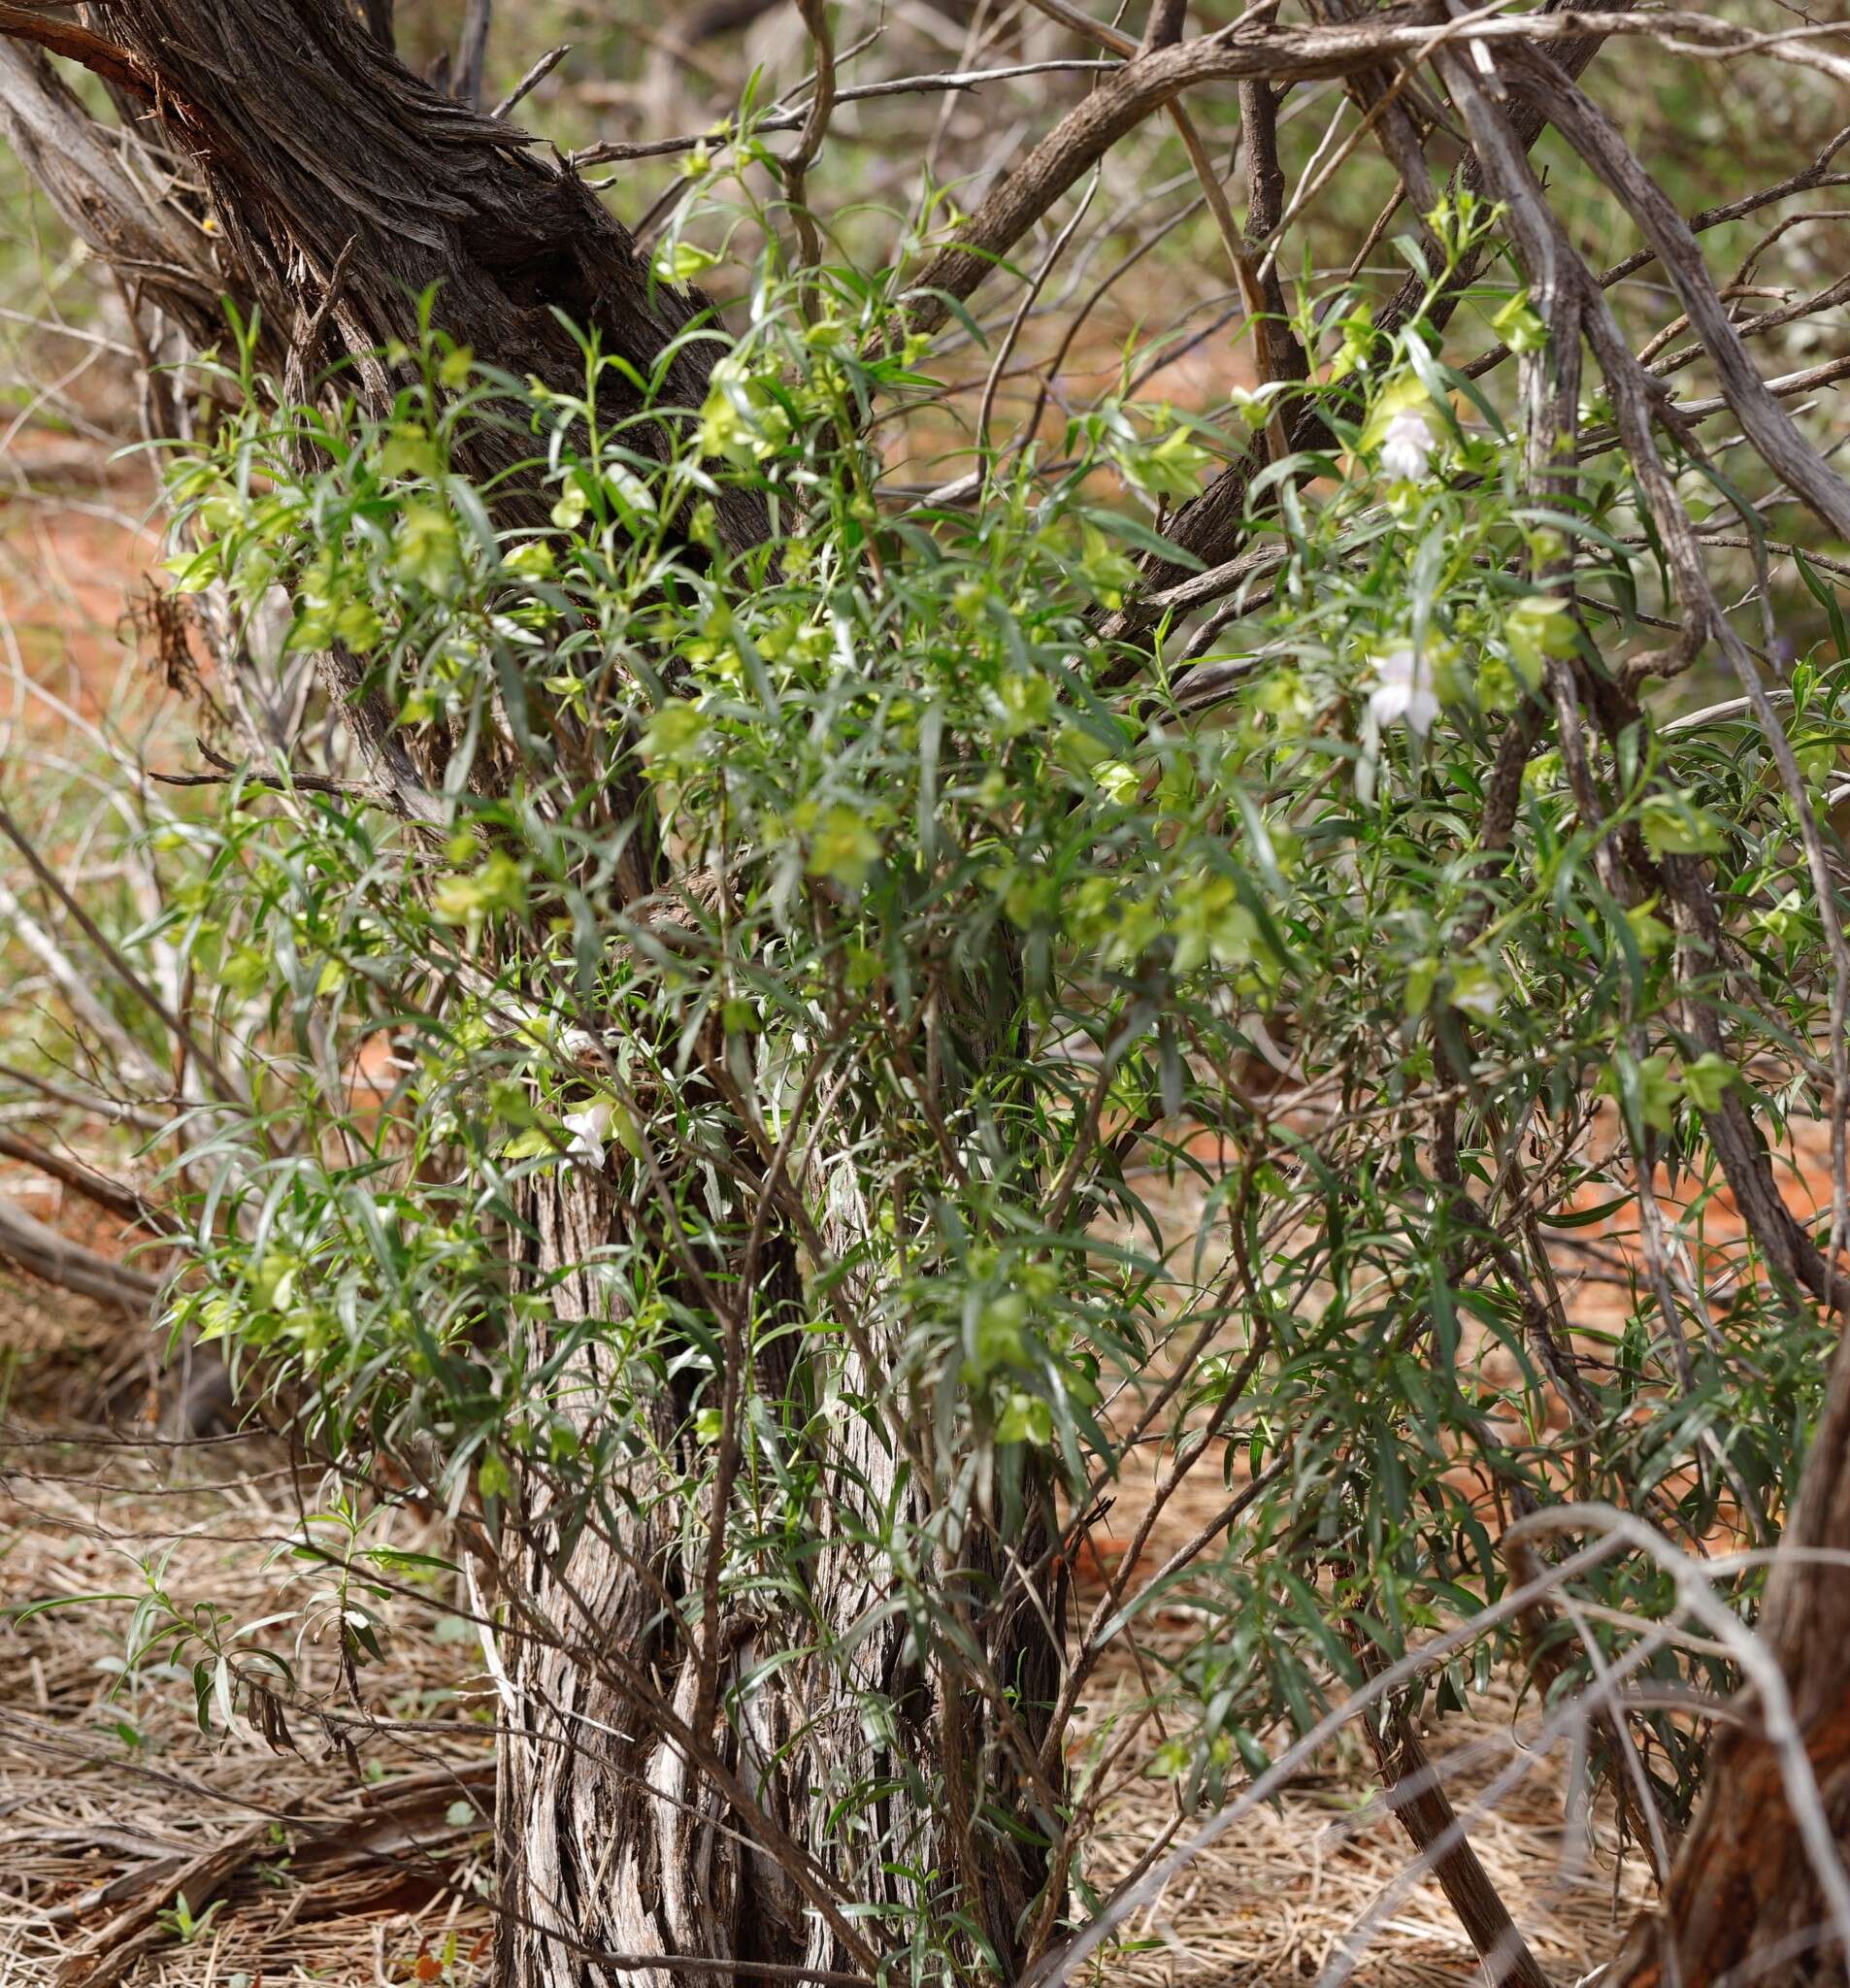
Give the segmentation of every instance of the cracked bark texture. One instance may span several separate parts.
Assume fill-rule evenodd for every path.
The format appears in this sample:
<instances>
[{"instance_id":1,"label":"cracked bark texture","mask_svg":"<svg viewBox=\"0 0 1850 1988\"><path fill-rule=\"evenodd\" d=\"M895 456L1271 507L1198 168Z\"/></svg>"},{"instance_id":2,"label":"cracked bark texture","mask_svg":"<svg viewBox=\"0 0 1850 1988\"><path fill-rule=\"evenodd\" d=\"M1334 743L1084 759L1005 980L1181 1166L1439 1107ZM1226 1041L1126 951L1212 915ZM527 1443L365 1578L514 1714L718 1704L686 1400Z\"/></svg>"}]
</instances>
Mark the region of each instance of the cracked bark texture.
<instances>
[{"instance_id":1,"label":"cracked bark texture","mask_svg":"<svg viewBox=\"0 0 1850 1988\"><path fill-rule=\"evenodd\" d=\"M484 360L564 390L583 390L584 355L559 313L646 377L661 364L665 407L697 408L705 392L706 358L699 339L668 351L706 306L700 295L656 283L628 231L570 170L540 151L531 136L432 88L334 0L146 0L146 4L83 8L87 35L112 53L106 60L79 41L71 51L105 74L115 99L179 160L220 235L218 284L263 315L267 357L291 359L310 373L344 359L372 410L386 408L399 381L379 353L393 342L417 345L419 297L435 284L441 325ZM147 248L124 219L122 198L99 210L110 176L85 173L89 193L73 189L70 152L42 146L22 157L96 248L133 279ZM523 437L482 431L458 468L488 482L519 458ZM721 506L721 524L737 546L763 536L763 510L750 496L733 492ZM602 386L612 418L639 413L638 398L610 371ZM164 216L156 260L171 262L182 231ZM23 125L22 97L7 76L10 136Z\"/></svg>"}]
</instances>

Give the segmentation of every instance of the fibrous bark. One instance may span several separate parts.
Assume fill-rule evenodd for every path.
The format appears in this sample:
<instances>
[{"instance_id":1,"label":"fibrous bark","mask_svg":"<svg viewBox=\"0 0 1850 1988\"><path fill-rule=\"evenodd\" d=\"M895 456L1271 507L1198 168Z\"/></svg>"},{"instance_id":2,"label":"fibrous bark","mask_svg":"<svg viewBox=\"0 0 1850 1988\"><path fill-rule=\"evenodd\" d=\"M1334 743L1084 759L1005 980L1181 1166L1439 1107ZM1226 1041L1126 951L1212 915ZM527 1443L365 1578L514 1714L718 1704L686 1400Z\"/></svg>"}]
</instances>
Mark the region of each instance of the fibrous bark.
<instances>
[{"instance_id":1,"label":"fibrous bark","mask_svg":"<svg viewBox=\"0 0 1850 1988\"><path fill-rule=\"evenodd\" d=\"M485 360L565 390L582 389L584 354L564 318L646 376L706 305L697 294L658 283L627 230L571 171L541 153L528 134L440 92L402 65L353 16L328 0L153 0L149 6L90 8L91 28L33 15L31 33L97 68L185 168L222 246L216 265L199 253L164 282L212 315L224 289L261 314L269 355L315 370L346 361L345 384L380 409L400 382L383 352L394 344L416 347L420 297L435 285L439 322ZM55 86L21 80L32 59L15 49L5 73L6 125L28 165L95 248L130 276L174 255L180 233L171 216L112 189L107 135L65 122L46 138L44 103ZM685 410L703 398L705 365L698 341L668 358L661 404ZM519 441L484 429L471 438L459 468L480 482L507 471ZM740 545L763 533L761 508L736 492L721 502L721 524ZM613 371L602 382L613 415L638 413L641 404ZM0 31L23 32L28 23L6 15ZM315 350L296 348L313 327Z\"/></svg>"}]
</instances>

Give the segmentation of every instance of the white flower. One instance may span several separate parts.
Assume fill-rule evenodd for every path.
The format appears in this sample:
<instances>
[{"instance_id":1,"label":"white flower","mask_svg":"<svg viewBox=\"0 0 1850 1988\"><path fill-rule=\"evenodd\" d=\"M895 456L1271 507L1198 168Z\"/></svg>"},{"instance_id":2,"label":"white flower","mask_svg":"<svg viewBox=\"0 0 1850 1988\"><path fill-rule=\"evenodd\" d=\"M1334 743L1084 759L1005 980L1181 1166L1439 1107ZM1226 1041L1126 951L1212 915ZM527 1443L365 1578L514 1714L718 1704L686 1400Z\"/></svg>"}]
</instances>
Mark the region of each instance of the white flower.
<instances>
[{"instance_id":1,"label":"white flower","mask_svg":"<svg viewBox=\"0 0 1850 1988\"><path fill-rule=\"evenodd\" d=\"M1425 475L1436 441L1424 414L1418 411L1409 409L1395 414L1387 423L1379 450L1380 465L1384 473L1397 480L1417 480Z\"/></svg>"},{"instance_id":2,"label":"white flower","mask_svg":"<svg viewBox=\"0 0 1850 1988\"><path fill-rule=\"evenodd\" d=\"M605 1143L612 1112L612 1106L609 1100L599 1098L578 1111L565 1115L563 1122L564 1128L571 1136L567 1152L569 1158L595 1171L603 1169L605 1158Z\"/></svg>"},{"instance_id":3,"label":"white flower","mask_svg":"<svg viewBox=\"0 0 1850 1988\"><path fill-rule=\"evenodd\" d=\"M1255 431L1266 426L1271 418L1272 398L1279 390L1279 382L1270 382L1256 389L1238 387L1231 389L1230 400L1233 410L1246 426Z\"/></svg>"},{"instance_id":4,"label":"white flower","mask_svg":"<svg viewBox=\"0 0 1850 1988\"><path fill-rule=\"evenodd\" d=\"M584 1029L568 1026L558 1037L558 1046L565 1058L580 1069L594 1067L600 1060L600 1044L597 1038Z\"/></svg>"},{"instance_id":5,"label":"white flower","mask_svg":"<svg viewBox=\"0 0 1850 1988\"><path fill-rule=\"evenodd\" d=\"M1376 725L1384 728L1402 720L1414 732L1424 738L1440 710L1430 664L1410 646L1403 646L1380 654L1375 661L1375 686L1370 693L1370 712Z\"/></svg>"}]
</instances>

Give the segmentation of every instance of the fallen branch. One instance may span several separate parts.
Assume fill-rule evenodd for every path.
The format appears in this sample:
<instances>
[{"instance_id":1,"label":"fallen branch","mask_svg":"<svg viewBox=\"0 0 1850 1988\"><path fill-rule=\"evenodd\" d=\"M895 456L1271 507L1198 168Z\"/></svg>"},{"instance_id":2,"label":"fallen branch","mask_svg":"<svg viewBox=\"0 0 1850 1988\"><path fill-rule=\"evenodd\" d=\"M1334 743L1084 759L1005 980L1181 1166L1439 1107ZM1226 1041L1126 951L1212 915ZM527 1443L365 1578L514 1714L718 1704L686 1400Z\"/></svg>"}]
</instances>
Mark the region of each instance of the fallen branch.
<instances>
[{"instance_id":1,"label":"fallen branch","mask_svg":"<svg viewBox=\"0 0 1850 1988\"><path fill-rule=\"evenodd\" d=\"M361 1788L337 1817L287 1828L291 1876L304 1883L372 1863L428 1868L441 1850L458 1847L487 1827L494 1783L492 1768L485 1764L418 1773L385 1789ZM174 1858L155 1859L139 1874L144 1895L90 1937L61 1964L54 1977L56 1988L111 1988L168 1935L160 1917L181 1897L195 1920L249 1863L280 1851L273 1820L249 1823L230 1839L177 1868ZM468 1821L451 1822L447 1810L461 1798L473 1806ZM119 1897L120 1879L107 1889Z\"/></svg>"},{"instance_id":2,"label":"fallen branch","mask_svg":"<svg viewBox=\"0 0 1850 1988\"><path fill-rule=\"evenodd\" d=\"M100 1173L73 1157L43 1146L22 1135L0 1129L0 1155L14 1160L53 1180L125 1221L161 1234L176 1233L174 1217L148 1201L133 1188Z\"/></svg>"},{"instance_id":3,"label":"fallen branch","mask_svg":"<svg viewBox=\"0 0 1850 1988\"><path fill-rule=\"evenodd\" d=\"M161 1288L160 1280L75 1242L33 1216L0 1199L0 1256L41 1280L132 1313L147 1313Z\"/></svg>"}]
</instances>

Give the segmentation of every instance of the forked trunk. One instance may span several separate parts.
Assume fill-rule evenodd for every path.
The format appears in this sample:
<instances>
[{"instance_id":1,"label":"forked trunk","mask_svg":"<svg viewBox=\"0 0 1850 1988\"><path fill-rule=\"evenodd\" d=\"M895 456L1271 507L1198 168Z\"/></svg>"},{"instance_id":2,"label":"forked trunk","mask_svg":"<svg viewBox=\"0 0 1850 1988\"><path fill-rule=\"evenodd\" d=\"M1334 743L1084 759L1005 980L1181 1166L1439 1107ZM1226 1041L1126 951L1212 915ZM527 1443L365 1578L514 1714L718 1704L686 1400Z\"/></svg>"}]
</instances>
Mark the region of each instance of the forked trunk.
<instances>
[{"instance_id":1,"label":"forked trunk","mask_svg":"<svg viewBox=\"0 0 1850 1988\"><path fill-rule=\"evenodd\" d=\"M1008 1968L1043 1874L1041 1858L975 1811L1009 1782L997 1766L992 1704L918 1666L904 1614L888 1609L896 1572L866 1545L825 1537L809 1568L804 1611L698 1621L704 1527L688 1527L658 1496L664 1465L696 1478L704 1460L673 1451L685 1408L666 1382L628 1485L620 1468L589 1511L538 1485L517 1487L499 1597L509 1624L498 1654L504 1726L497 1836L501 1988L733 1983L738 1962L863 1971L888 1930L844 1906L957 1918ZM437 322L485 363L581 392L584 355L559 313L647 376L701 301L655 285L631 238L580 182L511 128L414 78L339 0L140 0L82 19L0 9L5 25L96 69L127 122L173 150L193 178L150 198L39 55L0 43L0 125L68 218L197 345L216 336L221 290L261 315L260 362L295 395L345 360L340 387L382 414L398 385L383 348L418 343L418 297L435 286ZM1001 1551L975 1528L931 1574L958 1604L1031 1751L1055 1662L1056 1612L1040 1598L993 1612ZM598 1174L578 1169L530 1183L516 1254L550 1288L555 1334L609 1303L580 1267L609 1240L613 1208ZM885 1426L850 1415L833 1438L816 1522L906 1500L904 1441L890 1414ZM380 712L353 710L354 728L413 813L425 774ZM572 1413L588 1431L609 1413L614 1379L590 1335L562 1377ZM886 1384L862 1352L834 1349L808 1380L821 1395L877 1396ZM736 490L719 499L719 530L735 549L763 535L758 500ZM707 361L693 343L667 367L665 402L699 407ZM483 431L456 468L479 480L504 471L517 441ZM748 1686L769 1653L834 1644ZM503 486L511 514L544 518L543 501ZM703 1657L711 1632L718 1690L703 1705ZM350 692L358 672L333 658L334 688ZM785 1243L776 1276L796 1279L795 1249ZM635 413L611 379L612 415Z\"/></svg>"},{"instance_id":2,"label":"forked trunk","mask_svg":"<svg viewBox=\"0 0 1850 1988\"><path fill-rule=\"evenodd\" d=\"M551 1491L530 1493L508 1578L512 1606L503 1712L511 1733L501 1755L498 1988L550 1988L736 1981L729 1966L702 1973L697 1960L863 1974L885 1917L937 1938L960 1920L1012 1972L1047 1866L1030 1840L1010 1841L975 1811L1001 1786L994 1716L962 1673L943 1675L919 1665L905 1612L891 1609L899 1570L876 1549L883 1512L913 1510L904 1441L877 1418L817 1416L838 1432L821 1463L817 1553L801 1571L804 1606L724 1612L712 1627L719 1688L711 1718L701 1720L701 1563L710 1512L690 1533L681 1502L660 1500L663 1458L694 1481L710 1463L685 1443L684 1408L664 1393L632 1479L608 1477L593 1508L550 1505ZM975 1527L961 1565L937 1568L934 1587L962 1601L991 1674L1009 1685L1010 1716L1038 1747L1056 1690L1058 1598L991 1611L1002 1567L988 1536ZM561 1334L608 1301L577 1271L609 1239L610 1204L593 1176L533 1181L525 1213ZM831 1340L806 1355L816 1398L862 1402L890 1390L861 1354ZM607 1415L617 1389L591 1341L561 1383L588 1438ZM1044 1511L1016 1546L1030 1564L1048 1538ZM865 1209L837 1207L838 1241L845 1243ZM1015 1805L1026 1821L1037 1806L1024 1789ZM770 1657L806 1652L760 1674Z\"/></svg>"}]
</instances>

